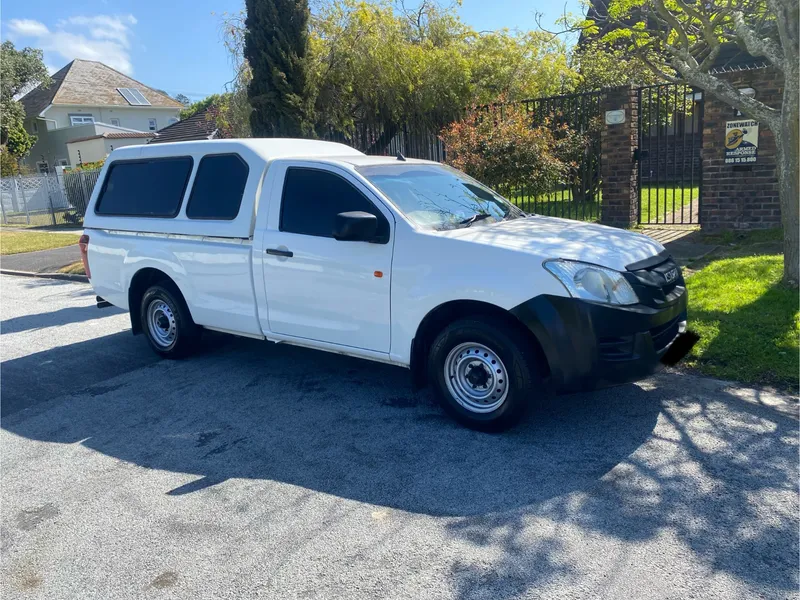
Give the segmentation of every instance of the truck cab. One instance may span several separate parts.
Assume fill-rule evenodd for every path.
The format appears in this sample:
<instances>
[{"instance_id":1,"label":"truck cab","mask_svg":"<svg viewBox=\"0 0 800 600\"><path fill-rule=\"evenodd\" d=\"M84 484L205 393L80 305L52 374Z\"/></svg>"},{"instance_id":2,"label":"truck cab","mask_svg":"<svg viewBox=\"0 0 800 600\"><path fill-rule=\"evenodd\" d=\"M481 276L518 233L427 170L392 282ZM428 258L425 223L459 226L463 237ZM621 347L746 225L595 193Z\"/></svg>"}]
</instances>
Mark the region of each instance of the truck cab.
<instances>
[{"instance_id":1,"label":"truck cab","mask_svg":"<svg viewBox=\"0 0 800 600\"><path fill-rule=\"evenodd\" d=\"M311 140L254 139L192 142L126 147L112 152L104 166L86 212L82 243L88 276L100 300L130 311L133 333L144 333L154 351L168 358L184 357L193 352L204 329L341 353L410 368L417 383L431 383L445 410L465 425L486 431L510 428L545 394L629 381L650 374L686 327L686 291L679 268L658 242L637 233L561 219L529 215L481 183L448 166L429 161L365 155L345 145Z\"/></svg>"}]
</instances>

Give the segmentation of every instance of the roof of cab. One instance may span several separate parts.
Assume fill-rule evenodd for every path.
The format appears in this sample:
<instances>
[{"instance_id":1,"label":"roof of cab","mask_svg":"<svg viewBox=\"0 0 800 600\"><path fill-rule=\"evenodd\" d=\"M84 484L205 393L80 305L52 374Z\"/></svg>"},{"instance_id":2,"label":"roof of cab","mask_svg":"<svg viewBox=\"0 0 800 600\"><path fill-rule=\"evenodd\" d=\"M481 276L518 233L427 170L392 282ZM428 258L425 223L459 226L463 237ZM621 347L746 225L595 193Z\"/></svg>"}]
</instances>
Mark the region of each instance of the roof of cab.
<instances>
[{"instance_id":1,"label":"roof of cab","mask_svg":"<svg viewBox=\"0 0 800 600\"><path fill-rule=\"evenodd\" d=\"M343 144L318 140L283 138L250 138L246 139L199 140L143 146L127 146L114 151L115 155L120 156L139 153L143 156L173 156L198 153L206 154L235 151L237 147L248 149L267 161L280 158L299 158L336 156L341 157L364 156L361 152Z\"/></svg>"},{"instance_id":2,"label":"roof of cab","mask_svg":"<svg viewBox=\"0 0 800 600\"><path fill-rule=\"evenodd\" d=\"M350 169L366 166L397 164L439 164L432 161L408 158L401 160L396 156L367 155L347 145L328 141L287 138L243 138L239 139L199 140L158 144L124 146L113 151L111 158L115 160L181 156L190 154L198 156L247 150L266 162L277 159L319 159L323 162L339 165Z\"/></svg>"}]
</instances>

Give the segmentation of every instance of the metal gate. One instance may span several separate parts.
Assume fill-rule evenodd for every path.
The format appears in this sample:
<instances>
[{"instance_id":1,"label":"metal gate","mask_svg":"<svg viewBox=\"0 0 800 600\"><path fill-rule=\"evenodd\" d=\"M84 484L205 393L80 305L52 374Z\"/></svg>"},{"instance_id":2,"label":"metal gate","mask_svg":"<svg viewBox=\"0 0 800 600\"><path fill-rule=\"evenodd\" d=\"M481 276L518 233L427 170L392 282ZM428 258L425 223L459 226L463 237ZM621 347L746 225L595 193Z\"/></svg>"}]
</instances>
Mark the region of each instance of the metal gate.
<instances>
[{"instance_id":1,"label":"metal gate","mask_svg":"<svg viewBox=\"0 0 800 600\"><path fill-rule=\"evenodd\" d=\"M638 219L640 224L694 225L700 223L700 207L702 200L701 156L703 124L703 109L702 94L686 84L659 84L638 89L639 122L638 169L638 182L639 196Z\"/></svg>"}]
</instances>

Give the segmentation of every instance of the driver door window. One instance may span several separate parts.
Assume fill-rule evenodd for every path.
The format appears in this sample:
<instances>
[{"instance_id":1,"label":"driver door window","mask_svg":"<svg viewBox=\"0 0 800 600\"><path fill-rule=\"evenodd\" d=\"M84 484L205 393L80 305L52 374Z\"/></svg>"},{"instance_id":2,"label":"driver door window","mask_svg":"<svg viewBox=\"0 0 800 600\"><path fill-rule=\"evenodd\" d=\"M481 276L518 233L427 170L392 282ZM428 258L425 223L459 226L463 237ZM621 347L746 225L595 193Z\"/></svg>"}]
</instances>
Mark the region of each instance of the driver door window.
<instances>
[{"instance_id":1,"label":"driver door window","mask_svg":"<svg viewBox=\"0 0 800 600\"><path fill-rule=\"evenodd\" d=\"M292 167L287 170L283 192L280 217L280 231L322 237L333 237L336 215L343 212L354 211L362 211L375 215L378 219L378 237L387 236L389 231L388 221L374 205L351 184L341 177L331 172L314 169Z\"/></svg>"}]
</instances>

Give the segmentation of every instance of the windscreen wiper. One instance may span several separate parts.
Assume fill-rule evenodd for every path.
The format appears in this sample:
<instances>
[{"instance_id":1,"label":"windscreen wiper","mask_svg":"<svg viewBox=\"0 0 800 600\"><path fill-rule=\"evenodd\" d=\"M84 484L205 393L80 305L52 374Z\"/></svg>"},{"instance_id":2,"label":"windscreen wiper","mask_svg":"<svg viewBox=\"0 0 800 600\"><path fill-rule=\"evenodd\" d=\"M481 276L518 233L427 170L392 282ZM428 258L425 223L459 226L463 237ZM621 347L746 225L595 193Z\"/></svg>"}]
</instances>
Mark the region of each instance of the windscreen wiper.
<instances>
[{"instance_id":1,"label":"windscreen wiper","mask_svg":"<svg viewBox=\"0 0 800 600\"><path fill-rule=\"evenodd\" d=\"M470 217L459 222L459 225L463 225L470 226L472 223L492 217L493 215L486 213L479 213Z\"/></svg>"}]
</instances>

